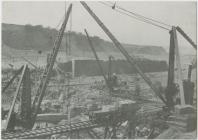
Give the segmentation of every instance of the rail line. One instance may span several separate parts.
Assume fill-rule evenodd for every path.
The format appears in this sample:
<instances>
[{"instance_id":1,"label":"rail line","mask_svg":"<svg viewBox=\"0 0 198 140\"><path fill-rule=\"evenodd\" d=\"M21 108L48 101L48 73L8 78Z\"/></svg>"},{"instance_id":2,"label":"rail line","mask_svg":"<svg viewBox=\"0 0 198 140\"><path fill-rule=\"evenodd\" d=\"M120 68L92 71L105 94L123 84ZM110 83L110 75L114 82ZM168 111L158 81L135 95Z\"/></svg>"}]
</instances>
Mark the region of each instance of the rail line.
<instances>
[{"instance_id":1,"label":"rail line","mask_svg":"<svg viewBox=\"0 0 198 140\"><path fill-rule=\"evenodd\" d=\"M51 127L42 128L33 130L29 130L21 132L13 133L2 133L2 139L29 139L40 138L47 137L52 135L64 133L78 131L84 129L89 129L97 127L99 127L99 125L90 121L84 121L80 122L74 123L62 125Z\"/></svg>"}]
</instances>

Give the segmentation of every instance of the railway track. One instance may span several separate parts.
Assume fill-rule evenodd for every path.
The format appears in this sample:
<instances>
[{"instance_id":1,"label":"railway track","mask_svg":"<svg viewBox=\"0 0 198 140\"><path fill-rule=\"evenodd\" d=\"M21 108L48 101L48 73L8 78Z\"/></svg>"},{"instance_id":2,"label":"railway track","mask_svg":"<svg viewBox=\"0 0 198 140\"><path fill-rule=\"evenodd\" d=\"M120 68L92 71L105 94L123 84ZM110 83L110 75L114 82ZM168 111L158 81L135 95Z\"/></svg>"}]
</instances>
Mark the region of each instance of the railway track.
<instances>
[{"instance_id":1,"label":"railway track","mask_svg":"<svg viewBox=\"0 0 198 140\"><path fill-rule=\"evenodd\" d=\"M62 125L51 127L42 128L38 129L25 131L21 132L13 133L2 133L2 139L27 139L44 138L53 135L58 134L77 131L84 129L89 129L94 128L100 126L97 124L93 123L90 121L82 121L84 122L80 122L68 124Z\"/></svg>"}]
</instances>

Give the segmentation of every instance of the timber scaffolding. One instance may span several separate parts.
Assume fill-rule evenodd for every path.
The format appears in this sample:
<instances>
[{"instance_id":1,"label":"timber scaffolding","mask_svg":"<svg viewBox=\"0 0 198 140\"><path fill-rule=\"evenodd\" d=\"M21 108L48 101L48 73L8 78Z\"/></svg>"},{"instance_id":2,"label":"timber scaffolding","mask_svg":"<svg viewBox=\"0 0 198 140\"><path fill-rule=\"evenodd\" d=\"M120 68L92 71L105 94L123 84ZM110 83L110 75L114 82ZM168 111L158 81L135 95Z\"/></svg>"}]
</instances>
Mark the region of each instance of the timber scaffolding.
<instances>
[{"instance_id":1,"label":"timber scaffolding","mask_svg":"<svg viewBox=\"0 0 198 140\"><path fill-rule=\"evenodd\" d=\"M56 57L58 53L63 36L72 7L72 3L68 9L65 15L65 19L58 33L58 35L55 41L53 49L46 67L42 75L41 79L36 95L31 102L30 83L30 76L29 69L27 65L22 66L17 72L14 76L3 89L3 93L7 89L16 77L21 73L22 73L19 83L18 83L13 102L9 111L7 120L6 125L6 130L9 132L2 132L2 139L12 139L19 138L23 139L34 138L45 138L57 134L69 133L70 136L72 132L78 133L82 130L87 130L88 134L96 138L101 138L91 129L98 127L104 127L104 138L116 138L116 130L123 122L128 121L128 127L129 131L127 136L130 138L132 137L130 131L132 128L132 123L131 118L132 114L140 108L138 107L143 105L145 101L140 99L140 102L138 102L138 106L133 111L129 110L123 110L126 112L122 112L122 110L110 112L107 113L109 117L107 120L101 120L105 123L101 123L96 120L91 119L87 121L73 123L51 127L48 127L40 129L31 130L35 124L37 115L38 115L42 100L45 95L45 92L50 79L50 74L56 61ZM122 45L95 14L86 3L82 1L81 4L93 18L113 42L116 47L117 47L127 60L130 65L134 66L136 70L145 81L150 87L153 91L155 96L162 100L164 111L160 107L160 112L161 111L166 113L172 111L174 104L173 104L174 67L175 57L180 79L179 78L180 98L180 102L184 107L188 101L186 101L186 95L183 88L180 59L176 31L177 31L197 50L197 45L193 42L181 28L173 26L170 32L170 45L169 60L168 81L166 93L165 97L162 95L152 82L142 71L137 64L135 59L126 51ZM22 126L26 131L14 133L9 131L12 126L12 116L14 113L14 108L15 104L21 85L23 85L23 89L22 93L21 104L23 105L21 111L20 116L23 121ZM99 66L102 75L112 96L112 88L106 76L103 71L98 57L93 45L92 41L89 36L88 32L85 30L86 35L90 46L93 52ZM154 127L151 132L148 136L148 138L152 138L154 129ZM159 121L164 122L168 122L168 120L159 119ZM151 106L151 110L159 111L159 109L153 108ZM95 112L94 117L98 115L98 112ZM109 131L110 126L113 130ZM132 103L133 107L136 102ZM110 123L106 122L113 121ZM189 71L189 76L191 73ZM102 112L105 114L106 112ZM118 119L121 117L122 119ZM188 69L191 70L191 68Z\"/></svg>"}]
</instances>

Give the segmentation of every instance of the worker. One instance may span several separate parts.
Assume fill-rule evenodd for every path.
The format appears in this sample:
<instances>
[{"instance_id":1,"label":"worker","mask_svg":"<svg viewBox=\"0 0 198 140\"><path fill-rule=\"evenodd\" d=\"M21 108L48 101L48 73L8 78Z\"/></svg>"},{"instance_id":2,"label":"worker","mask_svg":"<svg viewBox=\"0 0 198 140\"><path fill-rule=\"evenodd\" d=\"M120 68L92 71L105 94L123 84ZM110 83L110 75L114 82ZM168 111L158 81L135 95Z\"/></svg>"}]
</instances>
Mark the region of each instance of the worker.
<instances>
[{"instance_id":1,"label":"worker","mask_svg":"<svg viewBox=\"0 0 198 140\"><path fill-rule=\"evenodd\" d=\"M140 94L141 89L139 83L139 78L137 76L135 79L135 95L137 96L141 95Z\"/></svg>"},{"instance_id":2,"label":"worker","mask_svg":"<svg viewBox=\"0 0 198 140\"><path fill-rule=\"evenodd\" d=\"M170 88L165 90L166 96L165 94L167 102L167 103L170 108L174 108L172 107L179 102L180 102L179 99L178 100L176 96L178 95L179 89L178 84L174 83L170 86L172 87L168 87Z\"/></svg>"},{"instance_id":3,"label":"worker","mask_svg":"<svg viewBox=\"0 0 198 140\"><path fill-rule=\"evenodd\" d=\"M57 139L56 135L52 135L51 138L52 139Z\"/></svg>"},{"instance_id":4,"label":"worker","mask_svg":"<svg viewBox=\"0 0 198 140\"><path fill-rule=\"evenodd\" d=\"M140 130L139 126L136 126L135 129L135 134L136 138L138 136L140 136Z\"/></svg>"},{"instance_id":5,"label":"worker","mask_svg":"<svg viewBox=\"0 0 198 140\"><path fill-rule=\"evenodd\" d=\"M116 74L114 73L113 72L112 78L112 82L114 87L116 87L118 84L118 79Z\"/></svg>"},{"instance_id":6,"label":"worker","mask_svg":"<svg viewBox=\"0 0 198 140\"><path fill-rule=\"evenodd\" d=\"M8 114L9 110L5 110L2 106L1 114L2 116L2 120L4 120L5 119L7 114Z\"/></svg>"},{"instance_id":7,"label":"worker","mask_svg":"<svg viewBox=\"0 0 198 140\"><path fill-rule=\"evenodd\" d=\"M115 87L119 86L118 85L118 79L116 74L114 72L113 75L109 77L108 81L112 91L115 91Z\"/></svg>"}]
</instances>

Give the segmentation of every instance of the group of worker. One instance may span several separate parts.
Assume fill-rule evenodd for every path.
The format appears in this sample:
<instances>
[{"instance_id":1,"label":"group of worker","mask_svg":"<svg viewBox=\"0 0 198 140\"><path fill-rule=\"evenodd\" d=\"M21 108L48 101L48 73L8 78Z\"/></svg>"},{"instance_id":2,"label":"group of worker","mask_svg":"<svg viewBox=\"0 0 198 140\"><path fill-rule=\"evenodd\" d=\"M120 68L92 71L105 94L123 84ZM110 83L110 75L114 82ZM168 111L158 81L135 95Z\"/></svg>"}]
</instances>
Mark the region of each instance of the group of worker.
<instances>
[{"instance_id":1,"label":"group of worker","mask_svg":"<svg viewBox=\"0 0 198 140\"><path fill-rule=\"evenodd\" d=\"M118 78L116 74L114 73L113 72L112 76L109 76L108 81L108 83L112 92L115 92L121 88L117 88L120 87L125 87L126 90L128 86L129 89L128 85L127 87L127 82L125 81L120 83L118 80ZM135 77L135 94L136 96L140 95L141 89L140 85L139 84L139 78Z\"/></svg>"},{"instance_id":2,"label":"group of worker","mask_svg":"<svg viewBox=\"0 0 198 140\"><path fill-rule=\"evenodd\" d=\"M147 137L149 134L151 130L149 128L145 127L142 128L142 129L138 126L136 126L135 129L135 137Z\"/></svg>"}]
</instances>

